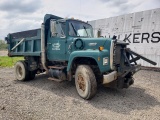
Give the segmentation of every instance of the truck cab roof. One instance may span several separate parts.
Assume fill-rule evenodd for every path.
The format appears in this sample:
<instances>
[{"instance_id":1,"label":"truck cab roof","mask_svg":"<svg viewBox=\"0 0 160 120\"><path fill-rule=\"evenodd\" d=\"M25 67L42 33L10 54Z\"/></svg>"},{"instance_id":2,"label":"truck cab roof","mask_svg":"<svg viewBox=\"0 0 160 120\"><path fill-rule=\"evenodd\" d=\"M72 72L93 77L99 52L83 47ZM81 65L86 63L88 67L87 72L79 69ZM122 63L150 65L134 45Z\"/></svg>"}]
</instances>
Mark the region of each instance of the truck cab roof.
<instances>
[{"instance_id":1,"label":"truck cab roof","mask_svg":"<svg viewBox=\"0 0 160 120\"><path fill-rule=\"evenodd\" d=\"M50 14L46 14L44 18L44 24L47 25L48 25L51 19L54 19L58 21L63 21L64 22L73 20L71 21L77 21L89 24L86 22L78 19L70 18L64 18Z\"/></svg>"}]
</instances>

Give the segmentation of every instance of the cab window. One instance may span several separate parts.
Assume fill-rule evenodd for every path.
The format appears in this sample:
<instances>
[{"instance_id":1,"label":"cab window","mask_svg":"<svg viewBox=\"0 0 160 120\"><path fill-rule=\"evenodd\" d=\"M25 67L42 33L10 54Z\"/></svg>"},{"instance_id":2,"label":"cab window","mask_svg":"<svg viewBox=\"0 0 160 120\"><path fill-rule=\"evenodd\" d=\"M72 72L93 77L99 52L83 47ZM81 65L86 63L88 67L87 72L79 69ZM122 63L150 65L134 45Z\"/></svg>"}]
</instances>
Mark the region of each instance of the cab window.
<instances>
[{"instance_id":1,"label":"cab window","mask_svg":"<svg viewBox=\"0 0 160 120\"><path fill-rule=\"evenodd\" d=\"M51 21L50 25L51 24L50 28L51 26L51 36L54 37L64 37L66 34L66 23L65 22L61 22Z\"/></svg>"}]
</instances>

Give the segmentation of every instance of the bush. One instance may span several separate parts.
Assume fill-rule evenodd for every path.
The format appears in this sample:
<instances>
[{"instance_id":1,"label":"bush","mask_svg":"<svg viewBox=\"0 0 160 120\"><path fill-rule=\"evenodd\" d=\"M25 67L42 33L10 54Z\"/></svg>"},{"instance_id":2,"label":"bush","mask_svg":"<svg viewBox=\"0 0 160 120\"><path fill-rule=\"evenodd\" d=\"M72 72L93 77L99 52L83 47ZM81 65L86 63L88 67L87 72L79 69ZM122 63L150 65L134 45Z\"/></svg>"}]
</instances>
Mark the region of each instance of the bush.
<instances>
[{"instance_id":1,"label":"bush","mask_svg":"<svg viewBox=\"0 0 160 120\"><path fill-rule=\"evenodd\" d=\"M0 50L6 50L8 46L4 40L0 40Z\"/></svg>"},{"instance_id":2,"label":"bush","mask_svg":"<svg viewBox=\"0 0 160 120\"><path fill-rule=\"evenodd\" d=\"M13 67L16 62L20 60L24 60L24 58L22 57L12 57L4 56L0 56L0 67Z\"/></svg>"}]
</instances>

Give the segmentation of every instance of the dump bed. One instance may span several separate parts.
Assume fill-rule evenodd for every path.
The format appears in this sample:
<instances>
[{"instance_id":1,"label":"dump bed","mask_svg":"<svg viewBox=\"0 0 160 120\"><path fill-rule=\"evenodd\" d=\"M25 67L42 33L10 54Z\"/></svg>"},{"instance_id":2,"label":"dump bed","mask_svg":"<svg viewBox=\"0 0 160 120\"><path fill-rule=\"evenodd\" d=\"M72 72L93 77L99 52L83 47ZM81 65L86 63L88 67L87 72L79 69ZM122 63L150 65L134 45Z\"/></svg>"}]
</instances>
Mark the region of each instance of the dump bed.
<instances>
[{"instance_id":1,"label":"dump bed","mask_svg":"<svg viewBox=\"0 0 160 120\"><path fill-rule=\"evenodd\" d=\"M33 29L35 30L31 30L20 32L10 34L9 33L7 37L8 49L8 55L11 56L40 56L41 48L41 29Z\"/></svg>"}]
</instances>

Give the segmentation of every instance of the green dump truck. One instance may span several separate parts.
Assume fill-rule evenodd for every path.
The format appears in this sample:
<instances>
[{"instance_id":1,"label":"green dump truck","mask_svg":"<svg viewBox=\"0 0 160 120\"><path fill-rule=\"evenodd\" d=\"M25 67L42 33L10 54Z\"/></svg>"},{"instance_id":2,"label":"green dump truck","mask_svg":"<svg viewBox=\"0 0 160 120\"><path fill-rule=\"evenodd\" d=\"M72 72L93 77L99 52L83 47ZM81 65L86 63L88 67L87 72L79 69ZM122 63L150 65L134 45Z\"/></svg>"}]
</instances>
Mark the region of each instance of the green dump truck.
<instances>
[{"instance_id":1,"label":"green dump truck","mask_svg":"<svg viewBox=\"0 0 160 120\"><path fill-rule=\"evenodd\" d=\"M50 14L46 14L43 22L40 29L31 30L8 34L5 39L9 45L8 50L8 56L12 57L19 56L24 56L24 61L18 61L15 65L15 73L16 79L21 81L30 80L34 79L36 74L44 72L48 75L48 79L53 80L58 82L75 80L75 85L78 93L81 97L85 99L89 99L93 97L96 93L98 84L104 84L105 86L117 88L127 88L135 82L132 77L135 72L139 70L140 65L137 65L136 61L140 59L140 58L156 66L156 63L142 56L127 48L128 43L123 42L116 39L116 37L110 38L94 38L93 33L92 26L89 24L80 20L70 19L66 19L56 16Z\"/></svg>"}]
</instances>

